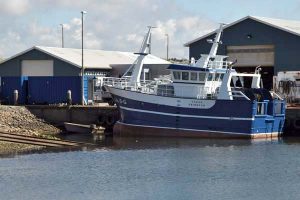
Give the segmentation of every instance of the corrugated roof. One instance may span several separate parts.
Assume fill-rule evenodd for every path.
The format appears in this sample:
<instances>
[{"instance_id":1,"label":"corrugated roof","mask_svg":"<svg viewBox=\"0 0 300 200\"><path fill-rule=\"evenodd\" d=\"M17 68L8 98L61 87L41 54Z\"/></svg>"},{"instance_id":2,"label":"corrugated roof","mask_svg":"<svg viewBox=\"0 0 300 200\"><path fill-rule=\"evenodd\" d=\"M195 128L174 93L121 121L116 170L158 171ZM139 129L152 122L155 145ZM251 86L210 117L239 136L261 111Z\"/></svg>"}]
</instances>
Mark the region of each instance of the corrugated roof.
<instances>
[{"instance_id":1,"label":"corrugated roof","mask_svg":"<svg viewBox=\"0 0 300 200\"><path fill-rule=\"evenodd\" d=\"M132 64L136 59L138 55L130 52L110 51L98 50L84 49L84 68L111 69L111 65L115 65ZM18 56L30 51L34 49L38 50L54 57L58 59L62 60L78 67L81 67L81 49L64 48L52 47L39 46L35 46L25 51L19 53L3 61L2 63L12 59ZM149 54L144 60L144 64L169 64L171 63L158 57Z\"/></svg>"},{"instance_id":2,"label":"corrugated roof","mask_svg":"<svg viewBox=\"0 0 300 200\"><path fill-rule=\"evenodd\" d=\"M240 19L224 26L224 30L225 29L243 21L247 19L251 19L259 22L273 27L290 33L295 35L300 36L300 21L288 20L272 18L263 17L253 16L247 16L245 17ZM215 31L209 33L193 40L188 42L183 45L186 47L187 47L191 44L200 40L216 33L216 29Z\"/></svg>"}]
</instances>

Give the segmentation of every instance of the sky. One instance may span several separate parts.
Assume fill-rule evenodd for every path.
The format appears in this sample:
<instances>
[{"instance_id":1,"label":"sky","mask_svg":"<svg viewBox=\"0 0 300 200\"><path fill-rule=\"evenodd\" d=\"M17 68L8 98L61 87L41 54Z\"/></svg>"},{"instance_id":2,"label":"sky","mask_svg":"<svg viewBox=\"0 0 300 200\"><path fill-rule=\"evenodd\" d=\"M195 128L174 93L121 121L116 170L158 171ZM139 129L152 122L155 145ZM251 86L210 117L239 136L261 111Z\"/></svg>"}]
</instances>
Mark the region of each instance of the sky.
<instances>
[{"instance_id":1,"label":"sky","mask_svg":"<svg viewBox=\"0 0 300 200\"><path fill-rule=\"evenodd\" d=\"M84 48L106 50L135 52L139 50L143 38L147 31L147 26L151 25L157 27L153 30L152 43L152 53L162 58L166 58L166 34L169 34L169 57L184 58L188 58L188 48L183 46L183 44L210 32L217 28L219 23L229 23L249 15L296 20L300 20L300 0L250 0L146 0L0 0L0 24L2 28L0 32L0 57L7 58L27 49L33 46L44 46L61 47L61 28L60 24L64 24L64 46L67 48L81 48L81 10L88 11L84 18Z\"/></svg>"}]
</instances>

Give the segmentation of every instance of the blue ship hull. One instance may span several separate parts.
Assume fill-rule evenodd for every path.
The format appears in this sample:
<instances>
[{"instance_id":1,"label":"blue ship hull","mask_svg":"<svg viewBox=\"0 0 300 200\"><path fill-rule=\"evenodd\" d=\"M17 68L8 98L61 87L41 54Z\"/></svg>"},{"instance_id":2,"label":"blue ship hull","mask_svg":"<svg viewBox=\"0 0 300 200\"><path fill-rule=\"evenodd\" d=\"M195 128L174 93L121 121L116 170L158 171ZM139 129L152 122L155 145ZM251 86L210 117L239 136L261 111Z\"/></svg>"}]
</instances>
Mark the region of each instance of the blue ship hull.
<instances>
[{"instance_id":1,"label":"blue ship hull","mask_svg":"<svg viewBox=\"0 0 300 200\"><path fill-rule=\"evenodd\" d=\"M259 137L271 137L280 135L282 133L284 122L285 103L282 101L276 101L268 102L262 107L258 108L260 104L255 101L243 100L202 100L198 102L192 99L185 99L185 101L190 103L185 106L181 105L182 98L166 97L152 97L155 95L144 94L131 91L126 91L114 88L110 88L111 92L120 112L120 120L115 128L118 133L122 135L148 135L202 137L246 137L250 138ZM160 98L158 103L153 103L144 100L150 97L153 99ZM164 103L175 99L179 103L175 106ZM257 114L258 109L264 109L263 114ZM208 103L213 105L204 107ZM195 108L195 106L202 107L206 108Z\"/></svg>"}]
</instances>

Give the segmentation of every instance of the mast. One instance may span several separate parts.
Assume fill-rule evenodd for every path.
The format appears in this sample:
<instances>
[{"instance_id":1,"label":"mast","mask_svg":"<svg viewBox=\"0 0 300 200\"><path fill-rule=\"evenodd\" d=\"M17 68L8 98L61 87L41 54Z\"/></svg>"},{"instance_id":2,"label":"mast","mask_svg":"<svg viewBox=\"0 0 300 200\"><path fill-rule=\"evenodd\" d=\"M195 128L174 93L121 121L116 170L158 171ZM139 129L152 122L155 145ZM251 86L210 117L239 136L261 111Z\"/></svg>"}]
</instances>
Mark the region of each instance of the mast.
<instances>
[{"instance_id":1,"label":"mast","mask_svg":"<svg viewBox=\"0 0 300 200\"><path fill-rule=\"evenodd\" d=\"M195 64L198 66L206 68L208 67L208 64L211 58L215 58L219 45L220 44L222 43L221 40L220 40L223 29L224 24L220 24L220 26L213 41L212 40L208 40L209 43L212 43L212 46L210 51L208 55L201 55L201 57L197 63Z\"/></svg>"},{"instance_id":2,"label":"mast","mask_svg":"<svg viewBox=\"0 0 300 200\"><path fill-rule=\"evenodd\" d=\"M213 44L209 54L209 58L210 57L212 58L216 56L219 44L223 43L220 40L223 29L223 25L225 24L220 24L220 26L218 30L215 38L213 42L212 42Z\"/></svg>"},{"instance_id":3,"label":"mast","mask_svg":"<svg viewBox=\"0 0 300 200\"><path fill-rule=\"evenodd\" d=\"M150 53L151 39L151 29L155 27L149 26L148 27L149 29L145 37L141 47L139 53L134 53L139 55L133 64L126 72L124 75L124 76L133 68L132 75L130 78L130 84L133 85L137 83L139 86L140 82L141 72L142 70L144 58Z\"/></svg>"}]
</instances>

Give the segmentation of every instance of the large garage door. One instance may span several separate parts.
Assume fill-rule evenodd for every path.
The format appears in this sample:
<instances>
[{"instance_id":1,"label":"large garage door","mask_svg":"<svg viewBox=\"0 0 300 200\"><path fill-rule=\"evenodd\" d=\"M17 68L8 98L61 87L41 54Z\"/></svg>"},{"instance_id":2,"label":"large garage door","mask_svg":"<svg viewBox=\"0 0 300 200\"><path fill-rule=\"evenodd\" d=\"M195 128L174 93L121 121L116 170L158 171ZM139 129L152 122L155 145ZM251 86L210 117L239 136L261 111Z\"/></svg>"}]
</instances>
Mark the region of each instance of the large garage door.
<instances>
[{"instance_id":1,"label":"large garage door","mask_svg":"<svg viewBox=\"0 0 300 200\"><path fill-rule=\"evenodd\" d=\"M21 72L22 76L53 76L54 72L53 71L53 60L23 60L22 63L21 68Z\"/></svg>"},{"instance_id":2,"label":"large garage door","mask_svg":"<svg viewBox=\"0 0 300 200\"><path fill-rule=\"evenodd\" d=\"M274 66L274 45L252 45L250 46L228 46L227 49L227 54L229 57L229 59L233 61L237 59L237 61L236 66L243 67L243 66L247 67L252 66L259 66L257 65L266 66Z\"/></svg>"},{"instance_id":3,"label":"large garage door","mask_svg":"<svg viewBox=\"0 0 300 200\"><path fill-rule=\"evenodd\" d=\"M230 60L232 61L237 60L237 62L234 67L238 72L242 73L246 72L247 73L252 73L254 72L256 67L259 66L262 68L261 75L263 82L263 87L267 89L271 89L273 84L272 84L274 72L274 45L254 45L250 46L228 46L227 49L227 56L228 54ZM247 84L245 80L245 84L250 86L251 82L248 83Z\"/></svg>"}]
</instances>

